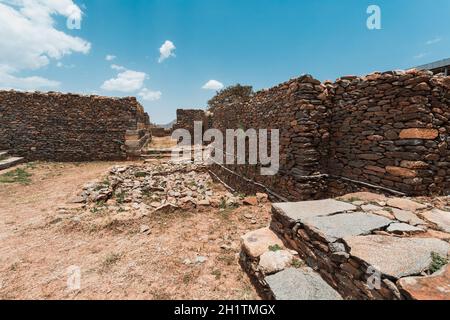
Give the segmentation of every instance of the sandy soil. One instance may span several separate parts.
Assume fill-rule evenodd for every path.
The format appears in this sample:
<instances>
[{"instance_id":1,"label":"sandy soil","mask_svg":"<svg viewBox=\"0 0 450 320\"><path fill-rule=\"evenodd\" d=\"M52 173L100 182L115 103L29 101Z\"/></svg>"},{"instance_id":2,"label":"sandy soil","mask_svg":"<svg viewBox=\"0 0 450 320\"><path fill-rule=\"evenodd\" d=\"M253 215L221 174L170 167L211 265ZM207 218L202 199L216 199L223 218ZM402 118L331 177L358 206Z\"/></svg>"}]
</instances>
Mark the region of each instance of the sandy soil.
<instances>
[{"instance_id":1,"label":"sandy soil","mask_svg":"<svg viewBox=\"0 0 450 320\"><path fill-rule=\"evenodd\" d=\"M81 219L77 215L77 208L68 204L85 183L99 179L114 163L61 164L57 163L41 163L27 169L32 175L32 182L27 186L16 184L0 184L0 299L258 299L257 294L238 264L239 240L244 233L268 225L270 204L259 207L242 207L232 210L209 209L203 212L184 212L146 217L136 221L132 220L119 223L111 220L107 213L92 213L92 219ZM81 290L69 291L67 282L71 266L79 267L81 272ZM141 225L150 226L151 234L141 232ZM197 256L207 257L204 263L195 263ZM249 214L257 218L257 223L248 218ZM60 210L70 208L68 212Z\"/></svg>"}]
</instances>

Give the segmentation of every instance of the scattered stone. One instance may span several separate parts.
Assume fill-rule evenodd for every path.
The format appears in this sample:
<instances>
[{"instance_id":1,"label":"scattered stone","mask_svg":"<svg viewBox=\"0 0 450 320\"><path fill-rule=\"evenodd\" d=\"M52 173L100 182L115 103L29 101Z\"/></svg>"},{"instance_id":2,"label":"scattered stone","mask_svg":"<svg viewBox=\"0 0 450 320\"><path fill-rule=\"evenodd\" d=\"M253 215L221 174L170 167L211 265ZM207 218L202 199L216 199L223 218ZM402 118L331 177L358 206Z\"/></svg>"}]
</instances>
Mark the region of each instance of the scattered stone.
<instances>
[{"instance_id":1,"label":"scattered stone","mask_svg":"<svg viewBox=\"0 0 450 320\"><path fill-rule=\"evenodd\" d=\"M404 223L392 223L387 229L387 231L393 233L397 234L401 234L405 233L412 234L417 233L424 232L424 230L420 228L412 226L408 224Z\"/></svg>"},{"instance_id":2,"label":"scattered stone","mask_svg":"<svg viewBox=\"0 0 450 320\"><path fill-rule=\"evenodd\" d=\"M342 297L331 287L315 272L310 268L289 268L274 275L266 277L265 279L276 300L338 300L342 300Z\"/></svg>"},{"instance_id":3,"label":"scattered stone","mask_svg":"<svg viewBox=\"0 0 450 320\"><path fill-rule=\"evenodd\" d=\"M421 215L427 220L435 224L436 224L439 229L448 233L450 233L450 212L444 211L438 209L434 209L434 210L422 213Z\"/></svg>"},{"instance_id":4,"label":"scattered stone","mask_svg":"<svg viewBox=\"0 0 450 320\"><path fill-rule=\"evenodd\" d=\"M442 256L447 256L450 246L449 244L441 240L436 239L414 238L403 238L388 236L370 235L368 236L360 236L345 238L344 240L350 248L350 254L355 257L375 267L383 274L396 279L408 276L419 274L427 270L432 262L431 255L434 252Z\"/></svg>"},{"instance_id":5,"label":"scattered stone","mask_svg":"<svg viewBox=\"0 0 450 320\"><path fill-rule=\"evenodd\" d=\"M147 235L151 234L151 230L149 226L145 225L141 225L140 228L140 233L146 234Z\"/></svg>"},{"instance_id":6,"label":"scattered stone","mask_svg":"<svg viewBox=\"0 0 450 320\"><path fill-rule=\"evenodd\" d=\"M397 208L403 210L405 210L414 212L418 210L426 209L428 207L427 206L405 198L392 198L387 201L387 205L391 207Z\"/></svg>"},{"instance_id":7,"label":"scattered stone","mask_svg":"<svg viewBox=\"0 0 450 320\"><path fill-rule=\"evenodd\" d=\"M201 264L205 263L208 259L207 257L203 256L197 256L195 260L196 265L197 264Z\"/></svg>"},{"instance_id":8,"label":"scattered stone","mask_svg":"<svg viewBox=\"0 0 450 320\"><path fill-rule=\"evenodd\" d=\"M243 248L248 255L253 258L257 258L266 252L269 251L269 247L278 245L282 249L283 245L282 241L278 238L276 234L268 228L265 228L254 231L248 233L242 237L242 242Z\"/></svg>"},{"instance_id":9,"label":"scattered stone","mask_svg":"<svg viewBox=\"0 0 450 320\"><path fill-rule=\"evenodd\" d=\"M301 202L283 203L279 203L273 204L273 209L295 221L301 222L308 218L315 217L325 216L342 212L351 211L358 209L353 205L332 199L326 199L328 200L307 201Z\"/></svg>"},{"instance_id":10,"label":"scattered stone","mask_svg":"<svg viewBox=\"0 0 450 320\"><path fill-rule=\"evenodd\" d=\"M206 199L207 200L200 200L198 203L199 206L209 206L211 205L210 201Z\"/></svg>"},{"instance_id":11,"label":"scattered stone","mask_svg":"<svg viewBox=\"0 0 450 320\"><path fill-rule=\"evenodd\" d=\"M245 205L256 206L258 205L258 202L257 197L245 197L243 201L243 202Z\"/></svg>"},{"instance_id":12,"label":"scattered stone","mask_svg":"<svg viewBox=\"0 0 450 320\"><path fill-rule=\"evenodd\" d=\"M397 283L399 287L402 291L409 299L420 300L450 300L450 265L446 265L448 266L436 274L430 276L422 277L408 277L400 279Z\"/></svg>"},{"instance_id":13,"label":"scattered stone","mask_svg":"<svg viewBox=\"0 0 450 320\"><path fill-rule=\"evenodd\" d=\"M256 196L259 203L264 203L268 202L269 198L267 194L263 193L256 193Z\"/></svg>"},{"instance_id":14,"label":"scattered stone","mask_svg":"<svg viewBox=\"0 0 450 320\"><path fill-rule=\"evenodd\" d=\"M259 263L259 266L262 272L267 275L275 273L281 271L290 266L294 258L294 257L289 251L285 250L280 250L276 251L268 251L261 255Z\"/></svg>"},{"instance_id":15,"label":"scattered stone","mask_svg":"<svg viewBox=\"0 0 450 320\"><path fill-rule=\"evenodd\" d=\"M400 167L387 166L386 168L386 172L394 176L396 176L404 178L413 178L417 176L417 172L413 170Z\"/></svg>"}]
</instances>

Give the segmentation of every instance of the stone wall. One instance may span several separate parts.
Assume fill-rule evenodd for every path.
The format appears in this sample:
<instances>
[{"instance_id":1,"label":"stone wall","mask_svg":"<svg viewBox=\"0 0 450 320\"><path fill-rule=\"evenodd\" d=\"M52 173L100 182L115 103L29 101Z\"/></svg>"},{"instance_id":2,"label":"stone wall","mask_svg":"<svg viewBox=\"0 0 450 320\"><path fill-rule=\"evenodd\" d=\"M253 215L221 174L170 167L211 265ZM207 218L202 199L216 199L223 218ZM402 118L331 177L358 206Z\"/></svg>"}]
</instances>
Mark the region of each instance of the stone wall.
<instances>
[{"instance_id":1,"label":"stone wall","mask_svg":"<svg viewBox=\"0 0 450 320\"><path fill-rule=\"evenodd\" d=\"M120 160L129 157L139 156L140 150L150 137L149 126L149 118L135 98L109 98L97 96L84 96L72 94L48 93L30 93L11 91L0 91L0 149L9 149L14 154L22 156L29 160L78 161L105 160Z\"/></svg>"},{"instance_id":2,"label":"stone wall","mask_svg":"<svg viewBox=\"0 0 450 320\"><path fill-rule=\"evenodd\" d=\"M395 72L375 73L361 78L352 76L340 78L334 83L328 82L322 83L309 76L294 79L270 89L259 92L245 99L224 100L221 105L217 103L211 110L212 116L211 126L225 133L225 129L280 129L280 172L275 176L260 176L260 166L226 165L226 167L238 174L230 174L218 166L213 166L229 185L249 191L259 191L259 186L243 181L240 176L262 184L288 200L318 199L354 191L360 187L410 195L441 194L450 192L450 159L448 153L449 132L450 77L433 76L431 72L411 70L406 72L399 71Z\"/></svg>"},{"instance_id":3,"label":"stone wall","mask_svg":"<svg viewBox=\"0 0 450 320\"><path fill-rule=\"evenodd\" d=\"M181 129L185 129L189 131L193 141L194 133L194 122L199 121L203 123L205 123L206 118L205 117L205 111L203 110L191 109L178 109L177 112L177 121L173 128L174 130Z\"/></svg>"},{"instance_id":4,"label":"stone wall","mask_svg":"<svg viewBox=\"0 0 450 320\"><path fill-rule=\"evenodd\" d=\"M330 138L329 173L336 175L393 189L411 195L419 195L431 193L447 193L449 189L450 169L448 150L450 78L435 76L430 72L413 70L406 72L397 72L375 73L362 78L356 77L346 77L338 79L335 84L326 84L330 94L332 108L330 126Z\"/></svg>"},{"instance_id":5,"label":"stone wall","mask_svg":"<svg viewBox=\"0 0 450 320\"><path fill-rule=\"evenodd\" d=\"M325 86L310 76L305 76L289 81L270 89L258 92L245 101L234 101L215 107L211 111L213 115L212 122L212 127L225 132L226 129L241 129L246 130L250 128L271 130L280 129L280 170L276 176L264 176L260 174L261 165L227 165L228 168L250 179L266 186L281 196L290 199L307 199L324 197L326 193L326 182L322 175L327 159L327 147L329 137L327 129L328 124L328 104ZM226 181L232 186L238 186L240 177L228 175ZM247 182L247 189L256 188Z\"/></svg>"}]
</instances>

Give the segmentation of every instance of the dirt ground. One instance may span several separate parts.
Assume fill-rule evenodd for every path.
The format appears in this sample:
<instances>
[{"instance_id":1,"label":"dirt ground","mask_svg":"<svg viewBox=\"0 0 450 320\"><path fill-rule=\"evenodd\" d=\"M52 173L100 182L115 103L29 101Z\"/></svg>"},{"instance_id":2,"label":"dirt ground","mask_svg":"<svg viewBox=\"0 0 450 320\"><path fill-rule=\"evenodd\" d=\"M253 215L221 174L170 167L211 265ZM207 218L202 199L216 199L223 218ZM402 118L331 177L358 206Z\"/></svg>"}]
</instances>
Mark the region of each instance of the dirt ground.
<instances>
[{"instance_id":1,"label":"dirt ground","mask_svg":"<svg viewBox=\"0 0 450 320\"><path fill-rule=\"evenodd\" d=\"M240 237L247 232L268 225L270 204L225 210L211 208L202 212L184 212L144 217L139 220L117 223L109 218L107 212L82 222L74 210L67 212L61 208L71 209L74 205L69 203L86 183L99 179L115 163L88 163L80 164L38 163L21 167L32 174L30 184L0 184L0 299L258 299L256 292L238 263ZM81 272L81 290L69 291L67 284L71 266L76 266ZM150 226L151 234L142 233L142 225Z\"/></svg>"}]
</instances>

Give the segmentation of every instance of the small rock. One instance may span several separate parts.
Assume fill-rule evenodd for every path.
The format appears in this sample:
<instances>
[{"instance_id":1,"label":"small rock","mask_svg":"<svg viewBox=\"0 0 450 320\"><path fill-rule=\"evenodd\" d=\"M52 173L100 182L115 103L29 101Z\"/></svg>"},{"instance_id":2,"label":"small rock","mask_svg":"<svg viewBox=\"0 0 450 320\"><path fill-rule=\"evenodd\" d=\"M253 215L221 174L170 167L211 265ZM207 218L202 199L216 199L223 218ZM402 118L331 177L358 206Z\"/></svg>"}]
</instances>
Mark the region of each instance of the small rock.
<instances>
[{"instance_id":1,"label":"small rock","mask_svg":"<svg viewBox=\"0 0 450 320\"><path fill-rule=\"evenodd\" d=\"M151 230L149 226L145 225L141 225L140 228L140 232L148 235L151 233Z\"/></svg>"},{"instance_id":2,"label":"small rock","mask_svg":"<svg viewBox=\"0 0 450 320\"><path fill-rule=\"evenodd\" d=\"M195 262L195 263L200 264L201 264L205 263L208 259L207 257L203 256L197 256Z\"/></svg>"},{"instance_id":3,"label":"small rock","mask_svg":"<svg viewBox=\"0 0 450 320\"><path fill-rule=\"evenodd\" d=\"M260 203L264 203L268 202L268 198L269 198L267 194L263 193L256 193L257 201Z\"/></svg>"},{"instance_id":4,"label":"small rock","mask_svg":"<svg viewBox=\"0 0 450 320\"><path fill-rule=\"evenodd\" d=\"M405 198L392 198L387 201L387 205L396 208L403 210L415 212L415 211L428 208L427 207L427 206Z\"/></svg>"},{"instance_id":5,"label":"small rock","mask_svg":"<svg viewBox=\"0 0 450 320\"><path fill-rule=\"evenodd\" d=\"M243 202L245 205L256 206L258 205L258 201L257 197L245 197L243 201Z\"/></svg>"}]
</instances>

